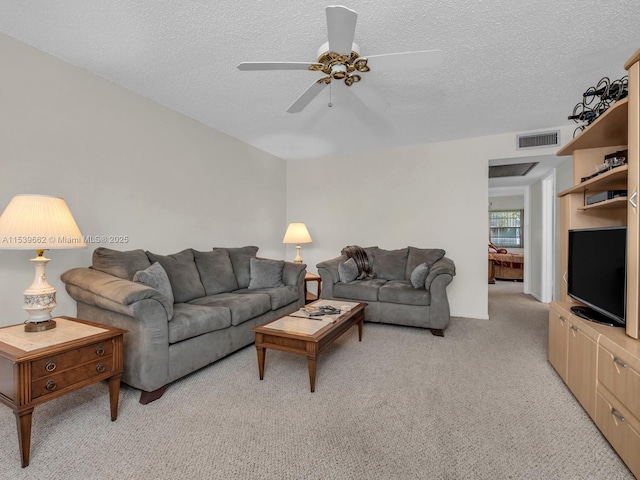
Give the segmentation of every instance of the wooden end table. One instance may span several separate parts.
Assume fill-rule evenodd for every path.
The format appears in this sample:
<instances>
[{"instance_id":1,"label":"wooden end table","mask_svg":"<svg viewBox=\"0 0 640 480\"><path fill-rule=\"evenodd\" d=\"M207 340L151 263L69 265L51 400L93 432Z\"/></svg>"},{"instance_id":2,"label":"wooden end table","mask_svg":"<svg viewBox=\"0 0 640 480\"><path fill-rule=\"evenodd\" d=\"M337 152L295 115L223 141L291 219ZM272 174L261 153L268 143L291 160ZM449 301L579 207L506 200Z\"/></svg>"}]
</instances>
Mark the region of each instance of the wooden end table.
<instances>
[{"instance_id":1,"label":"wooden end table","mask_svg":"<svg viewBox=\"0 0 640 480\"><path fill-rule=\"evenodd\" d=\"M366 303L356 303L321 300L313 304L352 304L352 309L348 312L343 313L334 323L329 323L316 319L293 316L284 316L256 327L251 330L256 336L255 344L257 352L259 375L261 381L264 377L265 356L267 348L307 356L310 387L311 392L315 391L316 366L318 355L354 325L358 325L359 342L362 340L363 327Z\"/></svg>"},{"instance_id":2,"label":"wooden end table","mask_svg":"<svg viewBox=\"0 0 640 480\"><path fill-rule=\"evenodd\" d=\"M57 328L40 332L24 332L24 324L0 328L0 401L13 409L16 419L21 459L23 468L29 465L32 416L35 406L102 380L109 380L111 420L117 419L120 382L123 366L123 335L128 331L92 322L68 317L56 317Z\"/></svg>"},{"instance_id":3,"label":"wooden end table","mask_svg":"<svg viewBox=\"0 0 640 480\"><path fill-rule=\"evenodd\" d=\"M304 289L305 303L307 304L312 302L320 298L321 290L321 286L322 280L320 276L312 273L306 272L304 280ZM308 282L317 282L317 295L311 294L313 293L308 292L307 285Z\"/></svg>"}]
</instances>

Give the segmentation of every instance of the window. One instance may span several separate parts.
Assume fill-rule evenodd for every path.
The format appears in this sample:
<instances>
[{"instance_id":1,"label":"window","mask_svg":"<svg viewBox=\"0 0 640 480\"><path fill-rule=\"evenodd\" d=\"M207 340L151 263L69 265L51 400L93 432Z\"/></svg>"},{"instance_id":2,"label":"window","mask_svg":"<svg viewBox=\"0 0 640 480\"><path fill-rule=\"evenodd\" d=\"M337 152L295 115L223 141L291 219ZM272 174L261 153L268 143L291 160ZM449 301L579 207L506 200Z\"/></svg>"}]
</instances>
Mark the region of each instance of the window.
<instances>
[{"instance_id":1,"label":"window","mask_svg":"<svg viewBox=\"0 0 640 480\"><path fill-rule=\"evenodd\" d=\"M502 248L523 248L523 228L524 210L497 210L489 212L490 218L490 241L495 245Z\"/></svg>"}]
</instances>

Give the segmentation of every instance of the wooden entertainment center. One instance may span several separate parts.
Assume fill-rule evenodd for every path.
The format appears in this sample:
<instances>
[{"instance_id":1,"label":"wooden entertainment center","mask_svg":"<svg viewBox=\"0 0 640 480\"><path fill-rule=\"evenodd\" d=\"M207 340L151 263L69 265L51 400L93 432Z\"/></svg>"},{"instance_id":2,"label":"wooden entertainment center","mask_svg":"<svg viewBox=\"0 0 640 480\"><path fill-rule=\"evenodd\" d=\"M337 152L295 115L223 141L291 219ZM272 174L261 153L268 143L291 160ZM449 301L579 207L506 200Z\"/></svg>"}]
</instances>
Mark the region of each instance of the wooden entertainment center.
<instances>
[{"instance_id":1,"label":"wooden entertainment center","mask_svg":"<svg viewBox=\"0 0 640 480\"><path fill-rule=\"evenodd\" d=\"M610 327L587 321L573 314L570 308L578 303L568 296L566 284L561 281L561 300L550 304L548 360L634 475L640 479L640 345L639 336L640 292L640 211L640 95L640 49L624 64L628 72L628 97L617 101L596 120L558 152L558 156L573 155L574 186L560 193L560 269L563 277L568 265L568 230L600 227L627 226L627 291L626 328ZM585 181L580 180L593 174L606 155L624 149L628 150L627 163ZM598 192L608 190L627 190L628 197L619 197L585 206L585 192Z\"/></svg>"}]
</instances>

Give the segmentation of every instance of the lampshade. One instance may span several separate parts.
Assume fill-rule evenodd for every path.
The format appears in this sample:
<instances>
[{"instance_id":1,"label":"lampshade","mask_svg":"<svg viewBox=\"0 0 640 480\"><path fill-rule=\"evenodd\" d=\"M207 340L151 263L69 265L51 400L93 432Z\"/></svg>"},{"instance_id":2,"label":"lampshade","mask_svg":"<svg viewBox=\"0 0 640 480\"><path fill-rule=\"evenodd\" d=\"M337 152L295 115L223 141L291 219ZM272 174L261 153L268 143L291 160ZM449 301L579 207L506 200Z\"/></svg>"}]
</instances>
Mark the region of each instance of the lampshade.
<instances>
[{"instance_id":1,"label":"lampshade","mask_svg":"<svg viewBox=\"0 0 640 480\"><path fill-rule=\"evenodd\" d=\"M305 224L301 222L295 222L289 224L282 242L288 244L296 244L296 256L293 261L296 263L303 263L303 260L300 254L301 247L300 246L301 243L311 243L312 240Z\"/></svg>"},{"instance_id":2,"label":"lampshade","mask_svg":"<svg viewBox=\"0 0 640 480\"><path fill-rule=\"evenodd\" d=\"M80 248L86 247L83 237L68 207L62 198L40 195L17 195L12 199L0 218L0 249L32 249L36 250L57 249Z\"/></svg>"},{"instance_id":3,"label":"lampshade","mask_svg":"<svg viewBox=\"0 0 640 480\"><path fill-rule=\"evenodd\" d=\"M12 199L0 218L0 249L35 249L38 256L30 260L35 265L35 277L32 285L24 291L24 309L30 314L25 324L25 330L31 332L47 330L56 326L51 317L51 310L56 306L55 289L47 281L45 270L50 259L44 257L44 250L52 249L84 248L86 244L78 227L65 202L62 198L40 195L17 195Z\"/></svg>"},{"instance_id":4,"label":"lampshade","mask_svg":"<svg viewBox=\"0 0 640 480\"><path fill-rule=\"evenodd\" d=\"M311 243L312 241L311 237L305 224L301 222L296 222L289 224L283 239L283 243L290 244Z\"/></svg>"}]
</instances>

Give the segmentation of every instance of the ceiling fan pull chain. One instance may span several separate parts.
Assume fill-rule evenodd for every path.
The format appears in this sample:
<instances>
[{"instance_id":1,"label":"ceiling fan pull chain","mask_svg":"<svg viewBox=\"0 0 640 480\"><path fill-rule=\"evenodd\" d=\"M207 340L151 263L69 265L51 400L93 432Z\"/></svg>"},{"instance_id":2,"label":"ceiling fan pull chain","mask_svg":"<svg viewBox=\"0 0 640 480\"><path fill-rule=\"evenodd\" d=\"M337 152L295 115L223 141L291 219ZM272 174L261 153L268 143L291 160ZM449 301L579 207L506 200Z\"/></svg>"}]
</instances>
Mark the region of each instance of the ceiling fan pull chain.
<instances>
[{"instance_id":1,"label":"ceiling fan pull chain","mask_svg":"<svg viewBox=\"0 0 640 480\"><path fill-rule=\"evenodd\" d=\"M332 107L332 86L330 82L329 84L329 93L330 97L328 105L328 107Z\"/></svg>"}]
</instances>

